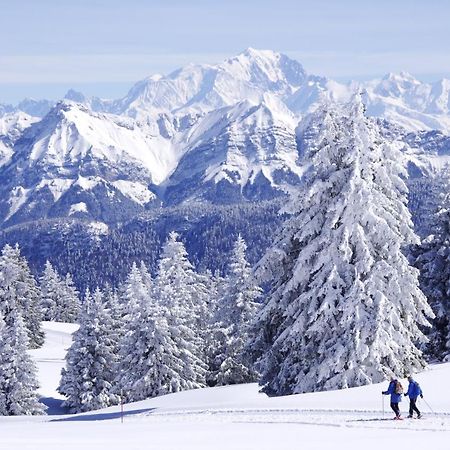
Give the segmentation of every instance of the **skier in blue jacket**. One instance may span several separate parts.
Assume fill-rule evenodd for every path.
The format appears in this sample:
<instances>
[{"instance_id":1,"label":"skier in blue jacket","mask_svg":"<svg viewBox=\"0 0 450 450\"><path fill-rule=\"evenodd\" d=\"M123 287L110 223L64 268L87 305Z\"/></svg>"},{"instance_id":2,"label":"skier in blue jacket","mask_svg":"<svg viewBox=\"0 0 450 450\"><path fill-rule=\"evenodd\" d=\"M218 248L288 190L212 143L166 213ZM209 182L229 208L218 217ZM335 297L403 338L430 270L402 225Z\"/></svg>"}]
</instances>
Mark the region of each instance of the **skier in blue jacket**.
<instances>
[{"instance_id":1,"label":"skier in blue jacket","mask_svg":"<svg viewBox=\"0 0 450 450\"><path fill-rule=\"evenodd\" d=\"M419 419L422 417L421 413L416 405L417 398L419 397L423 398L423 393L419 384L419 383L414 380L412 376L408 377L409 384L407 393L403 394L406 396L409 396L410 403L409 412L408 418L413 418L413 412L416 412Z\"/></svg>"},{"instance_id":2,"label":"skier in blue jacket","mask_svg":"<svg viewBox=\"0 0 450 450\"><path fill-rule=\"evenodd\" d=\"M392 377L387 391L383 391L382 394L391 396L390 401L390 405L395 414L396 415L394 419L401 419L401 414L399 408L399 403L402 399L402 394L403 390L398 380Z\"/></svg>"}]
</instances>

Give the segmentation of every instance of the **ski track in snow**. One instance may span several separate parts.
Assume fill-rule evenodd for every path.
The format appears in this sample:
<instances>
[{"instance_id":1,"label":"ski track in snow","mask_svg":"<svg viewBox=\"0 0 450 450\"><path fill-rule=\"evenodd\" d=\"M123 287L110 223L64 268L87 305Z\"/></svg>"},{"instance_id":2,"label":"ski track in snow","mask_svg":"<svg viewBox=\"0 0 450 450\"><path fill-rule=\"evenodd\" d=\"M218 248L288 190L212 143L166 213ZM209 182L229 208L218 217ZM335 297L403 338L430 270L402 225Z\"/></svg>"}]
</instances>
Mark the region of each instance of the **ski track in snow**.
<instances>
[{"instance_id":1,"label":"ski track in snow","mask_svg":"<svg viewBox=\"0 0 450 450\"><path fill-rule=\"evenodd\" d=\"M185 421L206 422L252 423L273 424L291 424L333 427L360 428L395 429L404 430L450 432L450 413L436 413L421 419L405 419L401 421L394 421L391 414L386 413L384 418L382 413L351 410L322 410L288 409L251 409L247 410L231 409L208 409L204 410L184 410L169 412L145 412L135 415L132 420L175 422ZM379 422L387 422L386 426L380 426Z\"/></svg>"}]
</instances>

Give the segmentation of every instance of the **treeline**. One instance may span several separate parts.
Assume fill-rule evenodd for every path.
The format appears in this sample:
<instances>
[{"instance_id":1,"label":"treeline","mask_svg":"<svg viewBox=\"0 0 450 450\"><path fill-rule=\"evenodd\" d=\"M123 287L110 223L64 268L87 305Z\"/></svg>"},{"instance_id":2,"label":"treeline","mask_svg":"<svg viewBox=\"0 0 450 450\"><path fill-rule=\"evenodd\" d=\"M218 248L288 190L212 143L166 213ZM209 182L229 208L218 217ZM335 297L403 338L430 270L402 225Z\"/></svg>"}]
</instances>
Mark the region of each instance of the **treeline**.
<instances>
[{"instance_id":1,"label":"treeline","mask_svg":"<svg viewBox=\"0 0 450 450\"><path fill-rule=\"evenodd\" d=\"M43 270L46 260L50 260L60 273L71 273L77 289L83 293L87 287L92 290L99 286L111 285L116 286L124 281L133 262L138 263L143 260L153 276L156 272L158 260L162 246L169 232L177 231L185 244L191 260L196 269L200 271L208 270L224 274L228 266L222 255L230 252L238 235L242 235L248 246L248 260L252 266L258 261L272 241L274 234L286 217L279 213L280 201L265 202L218 206L219 205L196 204L153 210L117 227L111 227L106 234L89 222L73 220L48 220L15 226L0 232L0 245L19 243L23 255L28 259L32 272L37 276Z\"/></svg>"},{"instance_id":2,"label":"treeline","mask_svg":"<svg viewBox=\"0 0 450 450\"><path fill-rule=\"evenodd\" d=\"M62 279L49 262L46 263L45 269L38 283L30 271L27 260L21 254L18 246L5 245L0 255L0 415L43 414L44 408L38 401L36 390L38 386L35 367L26 350L33 348L39 348L44 342L44 334L42 330L42 320L54 320L68 322L75 322L78 318L80 305L77 293L69 273Z\"/></svg>"},{"instance_id":3,"label":"treeline","mask_svg":"<svg viewBox=\"0 0 450 450\"><path fill-rule=\"evenodd\" d=\"M240 235L235 242L228 264L228 275L224 277L208 272L199 273L189 260L185 247L176 233L172 231L163 246L154 278L144 263L134 263L125 281L116 289L109 286L85 291L80 312L70 300L64 306L66 317L77 315L80 326L74 335L72 345L68 351L59 389L66 397L65 404L73 413L101 408L123 401L134 401L191 388L256 381L257 375L243 350L248 338L249 326L257 308L261 290L255 283L246 255L246 244ZM2 414L40 414L44 409L37 403L35 369L25 350L29 339L20 318L22 310L20 296L16 295L8 304L1 298L3 307L2 314L8 324L0 332L0 340L5 342L10 334L22 330L21 343L14 352L21 357L11 358L10 350L0 354L0 358L9 358L14 367L2 375L4 393ZM59 278L48 262L40 281L45 287L41 292L40 310L44 317L59 321L60 299L52 295L58 290L68 301L74 292L67 288L71 277ZM17 380L15 388L9 387L11 370L22 375L23 381ZM8 246L4 250L6 268L11 266L10 252L20 252ZM18 389L17 382L24 393L22 397L14 396Z\"/></svg>"}]
</instances>

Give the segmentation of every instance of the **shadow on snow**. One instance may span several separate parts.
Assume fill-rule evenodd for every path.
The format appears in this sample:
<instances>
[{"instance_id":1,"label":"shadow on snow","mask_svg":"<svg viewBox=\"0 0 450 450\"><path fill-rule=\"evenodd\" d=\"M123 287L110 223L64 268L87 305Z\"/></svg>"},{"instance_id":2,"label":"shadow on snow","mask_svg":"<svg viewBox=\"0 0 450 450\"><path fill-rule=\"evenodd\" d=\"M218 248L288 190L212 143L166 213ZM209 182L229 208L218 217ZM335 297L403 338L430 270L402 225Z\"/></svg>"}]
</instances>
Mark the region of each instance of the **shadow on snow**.
<instances>
[{"instance_id":1,"label":"shadow on snow","mask_svg":"<svg viewBox=\"0 0 450 450\"><path fill-rule=\"evenodd\" d=\"M157 408L143 408L129 411L125 411L122 413L119 411L115 412L87 414L87 413L59 419L54 419L50 422L57 422L80 421L102 421L107 420L120 419L122 415L125 417L133 415L141 414L155 410Z\"/></svg>"},{"instance_id":2,"label":"shadow on snow","mask_svg":"<svg viewBox=\"0 0 450 450\"><path fill-rule=\"evenodd\" d=\"M65 407L61 406L64 400L51 397L44 397L39 399L41 403L42 403L47 407L46 412L47 415L65 415L69 413L69 409Z\"/></svg>"}]
</instances>

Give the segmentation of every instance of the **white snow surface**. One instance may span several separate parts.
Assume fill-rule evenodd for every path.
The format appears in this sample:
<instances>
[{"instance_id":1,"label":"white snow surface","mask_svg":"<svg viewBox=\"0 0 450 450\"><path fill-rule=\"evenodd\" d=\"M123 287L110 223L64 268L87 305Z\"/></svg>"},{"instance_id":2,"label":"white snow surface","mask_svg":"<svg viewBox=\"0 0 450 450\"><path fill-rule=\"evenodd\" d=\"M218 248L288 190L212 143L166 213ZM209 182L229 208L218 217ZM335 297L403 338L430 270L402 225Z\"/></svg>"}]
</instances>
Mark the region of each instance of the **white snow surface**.
<instances>
[{"instance_id":1,"label":"white snow surface","mask_svg":"<svg viewBox=\"0 0 450 450\"><path fill-rule=\"evenodd\" d=\"M13 138L16 137L32 124L40 120L38 117L34 117L27 114L21 111L16 111L5 114L0 117L0 135L9 136Z\"/></svg>"},{"instance_id":2,"label":"white snow surface","mask_svg":"<svg viewBox=\"0 0 450 450\"><path fill-rule=\"evenodd\" d=\"M6 215L6 220L15 214L27 200L29 195L30 189L23 188L22 186L17 186L12 190L9 202L10 207L7 217Z\"/></svg>"},{"instance_id":3,"label":"white snow surface","mask_svg":"<svg viewBox=\"0 0 450 450\"><path fill-rule=\"evenodd\" d=\"M39 190L46 187L50 190L54 198L55 203L63 194L63 193L67 191L73 183L73 180L61 178L62 179L55 178L51 179L44 179L40 181L36 188Z\"/></svg>"},{"instance_id":4,"label":"white snow surface","mask_svg":"<svg viewBox=\"0 0 450 450\"><path fill-rule=\"evenodd\" d=\"M71 206L68 215L71 216L72 214L81 213L87 213L88 211L88 209L86 203L82 202L77 202L79 203L73 204Z\"/></svg>"},{"instance_id":5,"label":"white snow surface","mask_svg":"<svg viewBox=\"0 0 450 450\"><path fill-rule=\"evenodd\" d=\"M130 198L134 201L139 204L144 205L156 197L144 184L127 180L118 180L112 183L122 194Z\"/></svg>"},{"instance_id":6,"label":"white snow surface","mask_svg":"<svg viewBox=\"0 0 450 450\"><path fill-rule=\"evenodd\" d=\"M68 348L72 342L71 334L78 329L78 325L65 323L53 322L43 322L43 328L45 332L45 344L40 349L29 350L37 365L40 388L39 392L42 397L51 397L59 399L63 398L56 391L59 381L59 377L61 370L64 366L64 359Z\"/></svg>"},{"instance_id":7,"label":"white snow surface","mask_svg":"<svg viewBox=\"0 0 450 450\"><path fill-rule=\"evenodd\" d=\"M1 436L0 449L32 450L119 449L197 450L201 449L230 450L316 449L375 450L394 447L448 450L450 434L450 393L448 389L450 363L435 365L416 376L424 391L424 399L417 403L424 414L423 420L392 421L388 398L380 396L388 383L338 391L292 395L284 397L270 398L259 392L256 384L239 385L188 391L124 405L123 424L119 406L77 415L64 415L57 405L60 399L56 391L64 356L71 340L70 336L76 329L77 325L45 322L46 341L44 347L30 352L38 364L41 387L40 393L52 407L50 412L57 415L30 417L0 417ZM405 416L407 409L407 401L402 401L401 408ZM385 410L383 415L382 398Z\"/></svg>"},{"instance_id":8,"label":"white snow surface","mask_svg":"<svg viewBox=\"0 0 450 450\"><path fill-rule=\"evenodd\" d=\"M13 154L13 150L10 145L6 145L1 139L0 141L0 167L1 167L6 164L10 161Z\"/></svg>"},{"instance_id":9,"label":"white snow surface","mask_svg":"<svg viewBox=\"0 0 450 450\"><path fill-rule=\"evenodd\" d=\"M108 225L103 222L98 221L94 221L89 223L89 229L90 233L94 236L99 236L108 234L109 230L109 229Z\"/></svg>"},{"instance_id":10,"label":"white snow surface","mask_svg":"<svg viewBox=\"0 0 450 450\"><path fill-rule=\"evenodd\" d=\"M164 138L156 134L152 127L138 124L131 118L91 112L86 106L66 100L57 105L43 120L33 136L33 143L29 157L30 167L39 162L49 165L62 166L68 161L74 164L79 164L84 158L89 157L117 164L135 164L146 168L151 174L154 182L159 183L173 168L175 163L171 161L172 156L167 150L168 144Z\"/></svg>"}]
</instances>

